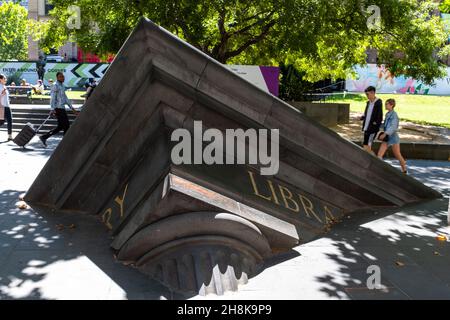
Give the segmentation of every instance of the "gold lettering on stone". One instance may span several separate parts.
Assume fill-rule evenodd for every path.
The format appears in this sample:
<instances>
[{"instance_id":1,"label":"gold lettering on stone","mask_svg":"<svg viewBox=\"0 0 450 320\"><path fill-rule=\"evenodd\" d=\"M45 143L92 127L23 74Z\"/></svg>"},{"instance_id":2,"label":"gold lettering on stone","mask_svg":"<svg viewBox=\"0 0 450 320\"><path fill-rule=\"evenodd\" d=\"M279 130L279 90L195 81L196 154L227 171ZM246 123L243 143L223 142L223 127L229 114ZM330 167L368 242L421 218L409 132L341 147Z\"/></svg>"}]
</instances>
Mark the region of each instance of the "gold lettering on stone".
<instances>
[{"instance_id":1,"label":"gold lettering on stone","mask_svg":"<svg viewBox=\"0 0 450 320\"><path fill-rule=\"evenodd\" d=\"M322 221L317 215L314 211L313 203L306 197L302 195L299 195L302 205L308 217L311 218L310 213L321 223L323 223Z\"/></svg>"},{"instance_id":2,"label":"gold lettering on stone","mask_svg":"<svg viewBox=\"0 0 450 320\"><path fill-rule=\"evenodd\" d=\"M127 184L124 191L122 198L121 199L118 195L115 199L115 201L120 207L120 218L123 218L124 214L124 206L123 206L127 190L128 186L128 184Z\"/></svg>"},{"instance_id":3,"label":"gold lettering on stone","mask_svg":"<svg viewBox=\"0 0 450 320\"><path fill-rule=\"evenodd\" d=\"M102 219L104 223L108 228L108 229L112 230L113 228L110 222L111 217L112 213L113 212L111 208L108 208L104 213L102 216Z\"/></svg>"},{"instance_id":4,"label":"gold lettering on stone","mask_svg":"<svg viewBox=\"0 0 450 320\"><path fill-rule=\"evenodd\" d=\"M248 171L252 185L255 196L256 195L266 200L271 201L272 201L272 197L269 196L265 196L260 194L255 182L254 173L250 171ZM272 193L273 195L273 192Z\"/></svg>"},{"instance_id":5,"label":"gold lettering on stone","mask_svg":"<svg viewBox=\"0 0 450 320\"><path fill-rule=\"evenodd\" d=\"M278 198L276 194L274 186L272 181L268 180L267 179L270 188L271 190L272 195L275 203L278 205L280 205Z\"/></svg>"},{"instance_id":6,"label":"gold lettering on stone","mask_svg":"<svg viewBox=\"0 0 450 320\"><path fill-rule=\"evenodd\" d=\"M293 195L291 191L287 188L280 185L278 185L280 191L286 208L291 210L295 212L299 212L300 209L298 203L293 199ZM290 206L288 200L296 206L293 208Z\"/></svg>"},{"instance_id":7,"label":"gold lettering on stone","mask_svg":"<svg viewBox=\"0 0 450 320\"><path fill-rule=\"evenodd\" d=\"M328 223L332 223L336 222L336 220L332 213L326 205L324 207L325 214L325 218L327 225Z\"/></svg>"}]
</instances>

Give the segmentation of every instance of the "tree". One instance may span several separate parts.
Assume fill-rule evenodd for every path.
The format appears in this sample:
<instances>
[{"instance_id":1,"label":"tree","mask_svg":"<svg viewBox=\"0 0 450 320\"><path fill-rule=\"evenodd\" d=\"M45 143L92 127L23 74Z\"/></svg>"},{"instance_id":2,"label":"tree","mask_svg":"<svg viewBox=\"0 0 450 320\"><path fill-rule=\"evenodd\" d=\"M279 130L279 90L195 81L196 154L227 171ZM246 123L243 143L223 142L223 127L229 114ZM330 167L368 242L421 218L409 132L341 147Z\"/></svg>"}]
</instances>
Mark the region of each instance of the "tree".
<instances>
[{"instance_id":1,"label":"tree","mask_svg":"<svg viewBox=\"0 0 450 320\"><path fill-rule=\"evenodd\" d=\"M0 60L8 60L12 59L23 60L27 59L28 41L29 28L30 24L28 21L28 13L26 9L18 4L9 2L0 5Z\"/></svg>"},{"instance_id":2,"label":"tree","mask_svg":"<svg viewBox=\"0 0 450 320\"><path fill-rule=\"evenodd\" d=\"M242 0L111 0L52 0L55 7L51 14L54 19L49 22L47 36L41 41L44 48L62 45L70 36L85 50L104 55L117 52L141 16L145 16L182 38L202 51L223 63L272 64L293 64L305 75L305 79L315 81L327 78L345 78L355 64L365 64L367 48L378 49L380 60L396 75L403 74L430 83L436 78L444 75L444 67L437 62L436 56L450 53L449 47L445 45L446 35L440 18L431 14L439 5L430 0L269 0L264 1ZM75 3L81 10L81 29L71 29L66 26L70 15L67 8ZM380 7L381 23L378 28L371 28L370 20L373 13L366 10L371 4Z\"/></svg>"},{"instance_id":3,"label":"tree","mask_svg":"<svg viewBox=\"0 0 450 320\"><path fill-rule=\"evenodd\" d=\"M450 0L445 0L440 4L439 9L442 13L449 13L450 15Z\"/></svg>"}]
</instances>

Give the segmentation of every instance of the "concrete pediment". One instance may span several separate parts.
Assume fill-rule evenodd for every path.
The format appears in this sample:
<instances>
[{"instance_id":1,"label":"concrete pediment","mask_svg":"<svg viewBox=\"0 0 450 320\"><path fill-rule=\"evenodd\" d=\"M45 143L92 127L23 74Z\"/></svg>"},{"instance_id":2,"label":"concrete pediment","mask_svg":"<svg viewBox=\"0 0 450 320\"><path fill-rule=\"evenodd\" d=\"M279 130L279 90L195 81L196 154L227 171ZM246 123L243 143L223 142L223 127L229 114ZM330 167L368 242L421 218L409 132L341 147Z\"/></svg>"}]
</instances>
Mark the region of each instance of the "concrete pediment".
<instances>
[{"instance_id":1,"label":"concrete pediment","mask_svg":"<svg viewBox=\"0 0 450 320\"><path fill-rule=\"evenodd\" d=\"M244 80L209 57L144 18L125 43L87 104L27 193L26 201L36 208L43 206L57 211L68 211L98 215L114 237L112 248L118 252L118 258L131 263L177 290L203 293L236 290L238 284L256 273L266 258L289 249L326 232L345 215L371 208L395 206L436 198L440 194L366 153L362 149L308 118L296 109ZM260 165L173 165L170 155L174 144L170 138L174 129L185 128L194 135L194 121L201 121L205 128L228 129L279 129L280 165L278 175L260 176Z\"/></svg>"}]
</instances>

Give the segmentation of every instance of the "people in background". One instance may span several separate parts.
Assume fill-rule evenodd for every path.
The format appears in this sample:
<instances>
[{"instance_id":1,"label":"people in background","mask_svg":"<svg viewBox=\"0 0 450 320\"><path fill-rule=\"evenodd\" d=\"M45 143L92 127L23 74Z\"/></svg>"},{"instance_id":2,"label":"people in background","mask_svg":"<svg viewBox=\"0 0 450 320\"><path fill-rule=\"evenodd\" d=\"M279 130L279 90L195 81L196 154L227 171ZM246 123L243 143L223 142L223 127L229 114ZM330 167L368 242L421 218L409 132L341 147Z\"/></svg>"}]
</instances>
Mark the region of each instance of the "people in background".
<instances>
[{"instance_id":1,"label":"people in background","mask_svg":"<svg viewBox=\"0 0 450 320\"><path fill-rule=\"evenodd\" d=\"M7 87L6 86L7 78L4 74L0 74L0 108L4 109L0 111L4 114L1 115L0 120L0 125L3 125L6 120L7 124L8 141L13 140L12 135L12 127L13 123L12 114L10 108L9 92Z\"/></svg>"},{"instance_id":2,"label":"people in background","mask_svg":"<svg viewBox=\"0 0 450 320\"><path fill-rule=\"evenodd\" d=\"M43 81L44 80L45 72L46 58L45 60L44 56L40 55L39 58L39 59L36 63L36 68L38 76L38 79Z\"/></svg>"},{"instance_id":3,"label":"people in background","mask_svg":"<svg viewBox=\"0 0 450 320\"><path fill-rule=\"evenodd\" d=\"M40 94L40 95L44 94L44 90L45 88L44 89L43 81L39 79L40 80L38 80L36 85L32 86L33 93L36 94Z\"/></svg>"},{"instance_id":4,"label":"people in background","mask_svg":"<svg viewBox=\"0 0 450 320\"><path fill-rule=\"evenodd\" d=\"M30 86L29 82L28 84L27 81L24 79L22 79L20 85L20 86L27 87L25 86Z\"/></svg>"},{"instance_id":5,"label":"people in background","mask_svg":"<svg viewBox=\"0 0 450 320\"><path fill-rule=\"evenodd\" d=\"M87 101L92 94L95 89L97 85L96 79L90 78L88 82L85 84L86 92L86 93L81 96L86 98L86 103Z\"/></svg>"},{"instance_id":6,"label":"people in background","mask_svg":"<svg viewBox=\"0 0 450 320\"><path fill-rule=\"evenodd\" d=\"M16 87L16 83L15 82L11 82L9 86L10 88L10 94L16 94L16 90L13 88Z\"/></svg>"},{"instance_id":7,"label":"people in background","mask_svg":"<svg viewBox=\"0 0 450 320\"><path fill-rule=\"evenodd\" d=\"M400 140L399 136L397 132L399 128L399 119L397 114L394 110L397 102L393 99L388 99L385 104L385 107L388 111L386 115L383 127L383 132L381 132L378 138L382 143L378 152L378 157L382 160L389 147L392 147L392 150L395 157L400 163L402 172L406 174L407 172L406 162L401 153L400 148Z\"/></svg>"},{"instance_id":8,"label":"people in background","mask_svg":"<svg viewBox=\"0 0 450 320\"><path fill-rule=\"evenodd\" d=\"M48 82L47 90L50 90L48 91L47 91L43 94L46 95L50 95L51 93L51 89L54 84L54 80L53 79L49 79Z\"/></svg>"}]
</instances>

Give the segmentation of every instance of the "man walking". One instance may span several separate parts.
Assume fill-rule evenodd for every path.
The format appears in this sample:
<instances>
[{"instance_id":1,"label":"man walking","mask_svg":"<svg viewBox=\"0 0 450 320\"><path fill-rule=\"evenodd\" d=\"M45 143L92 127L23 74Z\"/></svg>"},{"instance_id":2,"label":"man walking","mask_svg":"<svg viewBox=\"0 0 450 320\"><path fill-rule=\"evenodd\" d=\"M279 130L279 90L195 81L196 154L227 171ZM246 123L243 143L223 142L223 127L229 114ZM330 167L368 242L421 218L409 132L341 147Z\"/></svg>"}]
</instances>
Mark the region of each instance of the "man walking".
<instances>
[{"instance_id":1,"label":"man walking","mask_svg":"<svg viewBox=\"0 0 450 320\"><path fill-rule=\"evenodd\" d=\"M363 146L366 151L372 153L372 145L379 130L382 123L383 117L383 101L375 96L376 91L375 87L371 86L365 90L366 95L368 99L365 110L364 115L361 119L363 122L362 130L364 133L364 139Z\"/></svg>"},{"instance_id":2,"label":"man walking","mask_svg":"<svg viewBox=\"0 0 450 320\"><path fill-rule=\"evenodd\" d=\"M36 63L36 68L38 76L38 79L42 81L44 80L45 70L46 61L42 55L38 57L40 58L39 59Z\"/></svg>"},{"instance_id":3,"label":"man walking","mask_svg":"<svg viewBox=\"0 0 450 320\"><path fill-rule=\"evenodd\" d=\"M56 116L58 123L57 127L45 134L39 137L44 147L48 147L46 141L49 137L54 135L63 130L64 135L69 128L70 124L65 108L66 103L70 107L75 114L79 114L73 107L71 101L67 97L65 91L66 89L63 83L65 79L63 72L58 72L56 76L57 80L55 84L51 87L51 115Z\"/></svg>"}]
</instances>

